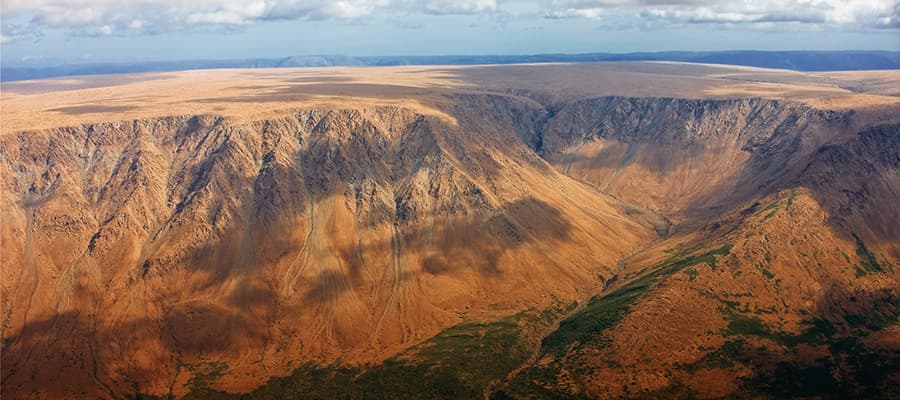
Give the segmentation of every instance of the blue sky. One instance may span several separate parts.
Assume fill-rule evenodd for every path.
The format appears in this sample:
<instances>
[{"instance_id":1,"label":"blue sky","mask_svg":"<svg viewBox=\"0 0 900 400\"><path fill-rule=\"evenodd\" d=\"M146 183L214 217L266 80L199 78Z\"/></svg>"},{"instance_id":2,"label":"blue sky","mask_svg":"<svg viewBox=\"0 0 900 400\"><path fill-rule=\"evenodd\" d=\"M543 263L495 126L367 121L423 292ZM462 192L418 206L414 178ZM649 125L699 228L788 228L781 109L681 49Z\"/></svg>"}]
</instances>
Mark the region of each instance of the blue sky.
<instances>
[{"instance_id":1,"label":"blue sky","mask_svg":"<svg viewBox=\"0 0 900 400\"><path fill-rule=\"evenodd\" d=\"M2 55L4 64L152 60L215 59L319 54L376 55L506 54L749 49L776 50L821 50L870 49L900 50L900 2L893 0L676 0L672 2L656 0L296 0L2 0Z\"/></svg>"}]
</instances>

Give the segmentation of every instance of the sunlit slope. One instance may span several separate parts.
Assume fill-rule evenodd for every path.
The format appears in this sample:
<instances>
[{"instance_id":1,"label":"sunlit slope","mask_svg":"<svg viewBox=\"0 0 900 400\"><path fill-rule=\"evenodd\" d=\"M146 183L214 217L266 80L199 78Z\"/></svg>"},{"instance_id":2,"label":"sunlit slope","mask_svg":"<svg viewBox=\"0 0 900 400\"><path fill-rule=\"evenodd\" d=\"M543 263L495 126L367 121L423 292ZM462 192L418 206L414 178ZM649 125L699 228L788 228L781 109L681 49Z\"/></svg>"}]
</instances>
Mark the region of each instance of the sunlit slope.
<instances>
[{"instance_id":1,"label":"sunlit slope","mask_svg":"<svg viewBox=\"0 0 900 400\"><path fill-rule=\"evenodd\" d=\"M893 124L865 129L837 143L823 146L804 162L800 173L773 194L760 196L696 225L698 229L675 235L628 260L624 282L606 290L560 324L560 328L543 339L539 356L508 380L496 397L580 398L656 397L766 397L895 398L900 363L898 269L900 258L897 221L900 162L900 126Z\"/></svg>"},{"instance_id":2,"label":"sunlit slope","mask_svg":"<svg viewBox=\"0 0 900 400\"><path fill-rule=\"evenodd\" d=\"M305 361L375 361L434 335L441 329L471 319L490 318L582 299L615 270L617 262L657 236L653 227L629 215L635 211L556 171L522 144L503 120L461 122L423 115L404 108L303 109L276 119L235 125L214 117L170 118L93 125L4 136L4 192L3 271L5 321L4 388L10 395L52 378L59 383L41 388L52 397L76 395L93 381L95 395L130 393L134 382L145 392L183 392L192 375L183 369L212 360L229 364L230 374L219 383L230 390L246 390Z\"/></svg>"},{"instance_id":3,"label":"sunlit slope","mask_svg":"<svg viewBox=\"0 0 900 400\"><path fill-rule=\"evenodd\" d=\"M858 396L887 393L897 378L897 267L900 263L900 108L891 73L822 74L676 63L604 63L600 64L204 71L3 83L0 236L2 276L3 397L121 398L130 396L304 398L638 397L642 396L817 395ZM792 383L779 380L785 368L806 373Z\"/></svg>"}]
</instances>

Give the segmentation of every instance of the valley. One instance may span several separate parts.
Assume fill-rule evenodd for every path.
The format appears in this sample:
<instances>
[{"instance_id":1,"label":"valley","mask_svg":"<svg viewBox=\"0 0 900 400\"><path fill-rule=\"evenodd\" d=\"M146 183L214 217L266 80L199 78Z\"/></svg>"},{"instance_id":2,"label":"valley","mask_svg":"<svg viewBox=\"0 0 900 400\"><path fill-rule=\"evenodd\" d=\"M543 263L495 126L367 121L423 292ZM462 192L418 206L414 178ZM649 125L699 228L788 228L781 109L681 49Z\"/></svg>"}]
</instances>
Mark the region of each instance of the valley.
<instances>
[{"instance_id":1,"label":"valley","mask_svg":"<svg viewBox=\"0 0 900 400\"><path fill-rule=\"evenodd\" d=\"M607 62L603 63L219 70L62 78L2 83L0 254L2 301L2 394L3 398L399 398L894 398L900 384L900 89L897 71L807 72L675 62Z\"/></svg>"}]
</instances>

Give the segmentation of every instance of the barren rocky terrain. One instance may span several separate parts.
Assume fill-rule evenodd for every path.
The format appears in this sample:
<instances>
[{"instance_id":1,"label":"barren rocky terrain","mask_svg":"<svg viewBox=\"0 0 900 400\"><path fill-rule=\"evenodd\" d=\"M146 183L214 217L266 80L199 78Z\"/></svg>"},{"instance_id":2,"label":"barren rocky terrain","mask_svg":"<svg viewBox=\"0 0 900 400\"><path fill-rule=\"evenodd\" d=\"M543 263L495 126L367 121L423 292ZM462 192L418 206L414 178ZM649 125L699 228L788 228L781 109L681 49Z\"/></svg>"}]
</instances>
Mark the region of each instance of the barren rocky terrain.
<instances>
[{"instance_id":1,"label":"barren rocky terrain","mask_svg":"<svg viewBox=\"0 0 900 400\"><path fill-rule=\"evenodd\" d=\"M893 398L900 395L900 89L900 71L816 73L669 62L602 63L480 66L223 70L63 78L2 84L0 251L3 398L683 398L832 397Z\"/></svg>"}]
</instances>

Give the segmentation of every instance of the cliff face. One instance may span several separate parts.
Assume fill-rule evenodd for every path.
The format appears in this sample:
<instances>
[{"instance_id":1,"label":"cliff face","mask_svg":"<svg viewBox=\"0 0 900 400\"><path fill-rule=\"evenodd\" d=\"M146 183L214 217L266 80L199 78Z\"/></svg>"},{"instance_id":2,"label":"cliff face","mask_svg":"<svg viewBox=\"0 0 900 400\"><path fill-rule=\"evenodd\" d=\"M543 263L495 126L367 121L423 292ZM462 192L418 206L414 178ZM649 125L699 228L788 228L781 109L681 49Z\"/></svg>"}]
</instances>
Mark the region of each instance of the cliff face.
<instances>
[{"instance_id":1,"label":"cliff face","mask_svg":"<svg viewBox=\"0 0 900 400\"><path fill-rule=\"evenodd\" d=\"M823 320L868 308L845 305L852 292L874 293L897 284L892 267L867 272L868 253L882 266L900 260L900 205L885 199L900 198L900 125L875 123L852 112L828 112L789 102L755 99L731 100L605 97L550 104L525 96L498 94L453 94L444 97L444 117L400 106L296 109L265 120L241 122L209 115L169 117L19 133L2 138L3 395L18 399L36 392L51 397L121 397L134 393L183 395L199 387L244 393L311 361L321 365L378 363L466 321L493 321L504 316L553 309L543 330L551 330L572 304L640 278L666 254L697 255L684 248L733 246L695 271L700 277L659 275L646 299L635 300L634 314L609 334L620 357L638 357L630 341L656 339L684 352L652 369L608 355L598 346L586 359L620 363L622 375L646 373L657 377L637 379L648 390L673 384L660 370L704 356L697 349L723 346L723 335L675 343L676 333L638 336L680 314L672 325L717 330L727 325L727 315L695 313L697 303L715 311L717 299L744 292L760 298L754 307L789 316L778 329L795 331L803 314L824 303ZM622 389L580 384L569 387L574 349L547 354L567 372L556 377L575 393L618 393ZM547 331L531 331L524 340L532 347ZM845 264L857 264L865 273L861 279ZM821 254L815 262L796 255ZM826 268L807 271L816 262Z\"/></svg>"},{"instance_id":2,"label":"cliff face","mask_svg":"<svg viewBox=\"0 0 900 400\"><path fill-rule=\"evenodd\" d=\"M77 395L92 381L88 395L116 395L134 392L182 392L191 375L182 369L209 359L228 361L232 373L222 384L230 390L246 390L305 361L376 361L462 321L580 299L598 284L597 274L610 276L617 261L655 237L652 228L633 221L619 203L560 174L516 140L508 117L462 123L391 108L303 110L275 119L237 125L212 116L175 117L23 133L4 138L3 282L4 286L4 391L15 396L39 382L54 382L45 392L53 397Z\"/></svg>"},{"instance_id":3,"label":"cliff face","mask_svg":"<svg viewBox=\"0 0 900 400\"><path fill-rule=\"evenodd\" d=\"M797 180L802 185L810 187L817 196L817 200L826 208L840 230L857 232L865 238L888 248L894 258L900 257L900 223L900 205L888 199L900 199L900 130L900 124L886 123L869 127L843 140L820 147L809 159Z\"/></svg>"},{"instance_id":4,"label":"cliff face","mask_svg":"<svg viewBox=\"0 0 900 400\"><path fill-rule=\"evenodd\" d=\"M731 206L783 182L776 182L792 175L797 163L828 140L852 128L851 116L845 112L830 112L811 109L803 105L770 100L752 99L716 101L710 100L627 98L614 97L585 100L563 106L546 124L542 149L547 159L572 176L582 179L619 198L676 216L715 207Z\"/></svg>"},{"instance_id":5,"label":"cliff face","mask_svg":"<svg viewBox=\"0 0 900 400\"><path fill-rule=\"evenodd\" d=\"M729 101L603 98L562 105L549 117L543 131L541 154L559 169L621 199L659 211L676 222L670 236L626 260L626 283L614 286L560 323L560 327L543 339L540 354L502 386L497 397L526 398L530 395L614 398L625 397L817 396L890 398L897 395L895 386L900 349L896 342L899 296L895 266L900 258L900 241L897 234L900 188L900 124L870 119L866 113L821 111L801 105L754 99ZM778 377L792 370L790 382Z\"/></svg>"}]
</instances>

